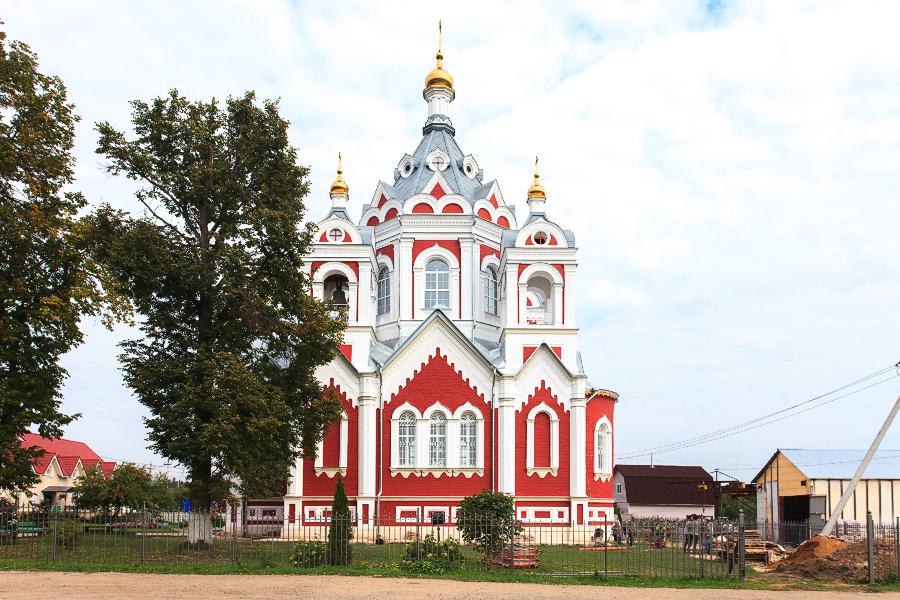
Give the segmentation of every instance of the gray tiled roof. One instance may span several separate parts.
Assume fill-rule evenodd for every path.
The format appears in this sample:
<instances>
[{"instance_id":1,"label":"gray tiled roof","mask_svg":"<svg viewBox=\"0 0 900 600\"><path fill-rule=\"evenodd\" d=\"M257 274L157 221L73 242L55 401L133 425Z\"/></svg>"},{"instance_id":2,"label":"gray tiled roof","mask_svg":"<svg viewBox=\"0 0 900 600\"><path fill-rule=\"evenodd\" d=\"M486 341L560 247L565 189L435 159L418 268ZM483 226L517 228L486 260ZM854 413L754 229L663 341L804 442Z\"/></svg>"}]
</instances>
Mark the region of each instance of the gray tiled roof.
<instances>
[{"instance_id":1,"label":"gray tiled roof","mask_svg":"<svg viewBox=\"0 0 900 600\"><path fill-rule=\"evenodd\" d=\"M424 136L413 154L414 166L412 173L405 178L398 174L392 187L395 194L394 198L404 201L413 196L422 192L423 187L434 174L425 163L426 157L435 149L440 149L448 155L450 164L441 174L447 182L453 193L460 194L473 204L481 197L476 193L485 187L482 183L480 174L474 178L467 177L462 170L461 163L465 155L452 135L452 128L446 125L436 123L427 125L424 130Z\"/></svg>"}]
</instances>

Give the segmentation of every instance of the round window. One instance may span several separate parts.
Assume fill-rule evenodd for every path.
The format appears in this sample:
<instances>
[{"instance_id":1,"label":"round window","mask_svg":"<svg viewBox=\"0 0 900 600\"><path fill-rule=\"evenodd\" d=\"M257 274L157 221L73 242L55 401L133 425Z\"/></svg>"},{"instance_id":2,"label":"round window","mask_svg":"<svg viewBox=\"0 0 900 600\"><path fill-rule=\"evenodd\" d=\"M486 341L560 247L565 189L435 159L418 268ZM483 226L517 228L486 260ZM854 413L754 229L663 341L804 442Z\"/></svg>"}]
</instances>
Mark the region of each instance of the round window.
<instances>
[{"instance_id":1,"label":"round window","mask_svg":"<svg viewBox=\"0 0 900 600\"><path fill-rule=\"evenodd\" d=\"M339 228L332 228L328 234L328 238L333 242L337 242L342 241L344 237L344 232Z\"/></svg>"},{"instance_id":2,"label":"round window","mask_svg":"<svg viewBox=\"0 0 900 600\"><path fill-rule=\"evenodd\" d=\"M544 232L538 232L533 235L533 240L535 244L540 245L545 245L548 240L547 234Z\"/></svg>"}]
</instances>

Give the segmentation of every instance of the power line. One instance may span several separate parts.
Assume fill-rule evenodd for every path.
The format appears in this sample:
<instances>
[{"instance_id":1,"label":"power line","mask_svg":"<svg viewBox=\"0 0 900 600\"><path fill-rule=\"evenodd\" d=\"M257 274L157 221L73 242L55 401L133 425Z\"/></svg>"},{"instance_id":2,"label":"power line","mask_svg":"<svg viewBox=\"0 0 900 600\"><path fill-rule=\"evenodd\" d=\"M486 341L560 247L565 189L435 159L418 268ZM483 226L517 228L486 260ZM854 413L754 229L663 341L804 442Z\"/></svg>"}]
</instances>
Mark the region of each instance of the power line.
<instances>
[{"instance_id":1,"label":"power line","mask_svg":"<svg viewBox=\"0 0 900 600\"><path fill-rule=\"evenodd\" d=\"M809 411L884 383L900 376L900 362L834 389L826 393L768 414L721 429L690 438L639 451L624 454L621 458L626 459L683 449L711 442L765 426ZM828 397L838 392L852 388L885 374L893 369L897 369L897 373L842 395L832 398ZM806 405L813 405L801 410L795 410Z\"/></svg>"}]
</instances>

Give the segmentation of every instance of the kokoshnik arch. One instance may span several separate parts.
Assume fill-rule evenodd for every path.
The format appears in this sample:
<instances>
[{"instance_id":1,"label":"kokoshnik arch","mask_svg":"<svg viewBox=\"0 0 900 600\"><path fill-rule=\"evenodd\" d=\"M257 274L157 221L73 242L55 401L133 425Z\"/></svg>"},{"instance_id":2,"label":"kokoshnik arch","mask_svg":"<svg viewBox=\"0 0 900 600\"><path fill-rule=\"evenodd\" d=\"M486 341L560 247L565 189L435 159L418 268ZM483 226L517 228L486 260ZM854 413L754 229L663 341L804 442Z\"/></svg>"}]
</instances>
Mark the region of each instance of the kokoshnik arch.
<instances>
[{"instance_id":1,"label":"kokoshnik arch","mask_svg":"<svg viewBox=\"0 0 900 600\"><path fill-rule=\"evenodd\" d=\"M426 76L423 94L428 113L419 147L399 160L391 183L379 182L358 223L352 222L347 211L349 192L340 163L330 191L332 209L318 225L313 248L306 261L314 295L346 310L346 337L331 363L317 369L319 381L335 390L342 401L342 419L329 428L315 458L299 459L292 469L284 501L285 535L305 525L327 523L336 474L342 475L356 524L373 525L376 514L395 523L429 522L432 511L443 511L449 524L456 523L456 509L461 497L490 488L514 495L521 523L591 528L612 521L615 392L590 387L581 359L574 306L577 261L574 235L551 219L535 160L534 182L527 192L528 215L520 221L495 180L485 181L477 159L461 150L448 112L455 95L453 78L445 68L439 42L435 68Z\"/></svg>"}]
</instances>

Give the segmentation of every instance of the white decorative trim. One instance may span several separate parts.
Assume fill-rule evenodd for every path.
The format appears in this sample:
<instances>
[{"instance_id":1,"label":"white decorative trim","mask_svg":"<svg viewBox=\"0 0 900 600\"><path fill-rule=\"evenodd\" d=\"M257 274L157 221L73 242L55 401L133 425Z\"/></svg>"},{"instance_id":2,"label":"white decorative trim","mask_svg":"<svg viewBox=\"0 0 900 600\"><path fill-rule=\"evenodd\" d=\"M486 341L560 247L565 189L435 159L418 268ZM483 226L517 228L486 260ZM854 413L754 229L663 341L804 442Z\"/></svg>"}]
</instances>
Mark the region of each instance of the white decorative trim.
<instances>
[{"instance_id":1,"label":"white decorative trim","mask_svg":"<svg viewBox=\"0 0 900 600\"><path fill-rule=\"evenodd\" d=\"M594 450L592 458L593 466L594 480L596 481L602 477L605 483L612 475L612 469L613 459L612 455L613 441L613 428L609 418L605 415L596 421L593 431L593 442ZM606 446L603 450L603 454L606 458L606 469L597 463L598 454L597 450L598 436L601 426L606 426L608 435Z\"/></svg>"},{"instance_id":2,"label":"white decorative trim","mask_svg":"<svg viewBox=\"0 0 900 600\"><path fill-rule=\"evenodd\" d=\"M541 402L530 410L527 416L526 427L526 468L529 475L536 474L543 478L549 473L556 476L559 465L559 418L555 411L545 402ZM535 444L534 421L538 413L546 413L550 419L550 467L534 467L534 450Z\"/></svg>"},{"instance_id":3,"label":"white decorative trim","mask_svg":"<svg viewBox=\"0 0 900 600\"><path fill-rule=\"evenodd\" d=\"M523 523L534 524L542 523L549 524L553 523L558 524L568 523L569 519L569 507L547 506L548 507L535 506L526 506L524 507L517 507L517 519ZM550 513L550 517L535 517L535 512L546 512Z\"/></svg>"},{"instance_id":4,"label":"white decorative trim","mask_svg":"<svg viewBox=\"0 0 900 600\"><path fill-rule=\"evenodd\" d=\"M324 443L324 437L318 441L314 468L317 475L325 474L333 478L337 472L341 472L342 476L346 475L348 452L348 416L345 410L341 410L339 433L339 463L337 467L325 467L323 463Z\"/></svg>"},{"instance_id":5,"label":"white decorative trim","mask_svg":"<svg viewBox=\"0 0 900 600\"><path fill-rule=\"evenodd\" d=\"M479 467L477 468L461 467L443 468L423 468L395 467L391 467L390 472L392 477L401 476L406 479L412 475L423 477L431 474L438 478L445 476L452 478L462 476L468 479L475 475L482 476L484 473L484 469Z\"/></svg>"}]
</instances>

